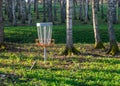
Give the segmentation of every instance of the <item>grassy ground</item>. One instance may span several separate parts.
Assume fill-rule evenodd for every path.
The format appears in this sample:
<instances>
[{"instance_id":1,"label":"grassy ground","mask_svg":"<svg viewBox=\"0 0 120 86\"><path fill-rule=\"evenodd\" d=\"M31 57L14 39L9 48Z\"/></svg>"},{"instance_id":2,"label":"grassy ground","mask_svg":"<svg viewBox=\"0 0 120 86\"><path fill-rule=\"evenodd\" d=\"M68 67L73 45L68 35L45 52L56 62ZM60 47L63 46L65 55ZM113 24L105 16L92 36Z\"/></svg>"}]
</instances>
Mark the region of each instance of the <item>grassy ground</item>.
<instances>
[{"instance_id":1,"label":"grassy ground","mask_svg":"<svg viewBox=\"0 0 120 86\"><path fill-rule=\"evenodd\" d=\"M26 43L34 43L36 38L37 38L37 28L34 26L22 26L14 27L10 26L12 27L5 27L5 41L8 42ZM92 24L81 24L83 23L78 24L78 21L74 21L73 32L73 37L74 43L94 43L94 33ZM53 28L53 37L56 41L57 44L62 43L66 43L66 28L64 24L62 25L54 25ZM105 42L109 42L108 31L107 23L104 22L99 25L99 26L101 37L104 43ZM120 31L119 24L115 24L117 25L114 25L115 33L116 33L117 41L120 42Z\"/></svg>"},{"instance_id":2,"label":"grassy ground","mask_svg":"<svg viewBox=\"0 0 120 86\"><path fill-rule=\"evenodd\" d=\"M14 44L9 43L7 49L3 52L1 52L0 57L0 85L5 86L87 86L85 85L90 86L96 85L103 86L119 86L120 80L120 61L119 56L115 58L115 57L108 56L103 54L104 50L95 50L89 45L91 44L76 44L77 49L82 53L78 56L59 56L58 53L64 48L60 47L65 45L61 44L58 44L51 48L48 48L47 57L48 58L46 63L44 63L43 58L43 49L34 45L35 44ZM36 65L34 66L32 70L30 70L31 67L34 61L37 61Z\"/></svg>"},{"instance_id":3,"label":"grassy ground","mask_svg":"<svg viewBox=\"0 0 120 86\"><path fill-rule=\"evenodd\" d=\"M37 37L36 27L25 26L13 27L5 27L5 39L7 46L5 50L0 52L0 85L5 86L91 86L96 85L101 86L105 85L106 86L119 86L120 80L120 58L119 60L120 55L118 54L115 56L110 56L105 54L106 50L109 48L108 44L108 40L107 25L100 24L100 30L102 38L105 43L104 44L106 48L105 50L95 50L93 49L94 39L93 29L91 24L87 25L82 24L78 25L74 24L73 29L73 35L75 46L80 52L81 54L77 56L73 55L74 56L60 56L59 53L64 49L65 43L65 25L58 26L58 25L54 26L53 29L53 37L56 41L56 45L53 47L49 47L47 50L47 58L48 58L46 63L44 63L43 58L43 48L35 46L34 41ZM120 32L119 27L119 25L115 25L115 29L118 41L120 41L119 36ZM37 62L31 71L30 69L35 60Z\"/></svg>"}]
</instances>

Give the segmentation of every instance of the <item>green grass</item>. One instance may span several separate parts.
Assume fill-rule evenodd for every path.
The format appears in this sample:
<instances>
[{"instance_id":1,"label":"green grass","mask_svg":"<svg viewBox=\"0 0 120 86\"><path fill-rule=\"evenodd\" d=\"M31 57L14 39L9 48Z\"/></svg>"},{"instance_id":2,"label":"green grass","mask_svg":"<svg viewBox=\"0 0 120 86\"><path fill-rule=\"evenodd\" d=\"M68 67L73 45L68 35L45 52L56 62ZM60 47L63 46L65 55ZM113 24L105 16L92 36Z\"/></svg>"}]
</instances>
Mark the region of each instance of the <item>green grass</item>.
<instances>
[{"instance_id":1,"label":"green grass","mask_svg":"<svg viewBox=\"0 0 120 86\"><path fill-rule=\"evenodd\" d=\"M26 43L34 43L36 38L37 38L37 28L34 26L22 26L14 27L10 26L12 27L5 27L5 41L8 42ZM73 25L73 39L74 43L94 43L94 35L93 26L90 24L81 24L80 22L79 26L77 23L77 25ZM66 43L66 28L64 24L62 25L54 25L53 28L53 37L55 40L57 44L62 43ZM101 37L104 43L105 42L109 42L108 31L108 29L107 24L100 24L99 26ZM120 36L120 31L119 24L116 24L114 27L116 33L117 41L120 42L120 38L119 40ZM78 22L77 20L76 22Z\"/></svg>"},{"instance_id":2,"label":"green grass","mask_svg":"<svg viewBox=\"0 0 120 86\"><path fill-rule=\"evenodd\" d=\"M97 54L102 53L98 50L99 53L95 54L95 52L90 48L87 46L93 46L94 41L94 37L92 25L91 24L85 25L86 24L82 24L78 25L74 25L73 28L73 38L75 45L75 46L82 54L83 55L75 56L69 56L67 57L63 56L59 56L58 53L59 53L64 49L66 36L66 29L65 25L58 26L58 25L53 26L53 38L55 39L56 43L54 47L46 49L48 50L47 55L48 58L46 63L44 63L43 58L43 48L35 46L33 41L37 38L37 34L36 27L32 26L6 27L5 28L5 40L8 46L6 50L1 52L0 57L0 85L19 86L90 86L97 85L104 86L102 85L109 86L115 86L113 85L119 86L120 80L120 60L118 55L118 58L112 58L106 55L106 56L99 55ZM108 42L108 40L107 25L105 25L101 24L99 28L100 28L101 36L104 42ZM119 36L119 25L115 25L115 29L118 40L119 41L120 41ZM30 69L34 61L36 59L37 63L33 69L31 71ZM1 76L3 75L7 76L5 77ZM91 50L88 51L87 48Z\"/></svg>"},{"instance_id":3,"label":"green grass","mask_svg":"<svg viewBox=\"0 0 120 86\"><path fill-rule=\"evenodd\" d=\"M54 48L50 49L52 50L48 49L48 59L46 63L43 62L43 55L42 48L39 48L35 46L32 44L24 44L18 45L20 44L13 44L15 45L13 49L13 47L11 47L11 50L7 50L3 52L1 52L0 57L0 78L2 74L3 75L9 76L7 77L2 79L1 77L0 80L0 85L19 86L87 86L99 85L101 86L105 85L106 86L119 86L120 80L120 59L107 57L94 57L90 55L74 56L69 57L59 56L54 56L54 53L60 51L61 46L65 46L63 45L56 45ZM37 63L33 69L31 71L30 68L34 60L35 58L37 62ZM40 55L38 54L40 51ZM11 46L11 44L8 45ZM82 43L81 46L83 45ZM57 46L57 50L56 48Z\"/></svg>"}]
</instances>

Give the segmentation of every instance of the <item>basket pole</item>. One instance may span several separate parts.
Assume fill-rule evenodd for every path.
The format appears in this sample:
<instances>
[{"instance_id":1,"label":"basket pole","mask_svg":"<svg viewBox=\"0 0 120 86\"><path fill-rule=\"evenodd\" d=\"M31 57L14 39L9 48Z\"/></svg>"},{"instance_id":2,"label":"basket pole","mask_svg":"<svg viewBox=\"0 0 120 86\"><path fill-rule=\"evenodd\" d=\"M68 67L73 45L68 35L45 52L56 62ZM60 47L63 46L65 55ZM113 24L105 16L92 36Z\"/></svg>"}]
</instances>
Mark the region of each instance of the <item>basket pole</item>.
<instances>
[{"instance_id":1,"label":"basket pole","mask_svg":"<svg viewBox=\"0 0 120 86\"><path fill-rule=\"evenodd\" d=\"M44 47L44 63L45 63L47 59L46 54L46 47Z\"/></svg>"}]
</instances>

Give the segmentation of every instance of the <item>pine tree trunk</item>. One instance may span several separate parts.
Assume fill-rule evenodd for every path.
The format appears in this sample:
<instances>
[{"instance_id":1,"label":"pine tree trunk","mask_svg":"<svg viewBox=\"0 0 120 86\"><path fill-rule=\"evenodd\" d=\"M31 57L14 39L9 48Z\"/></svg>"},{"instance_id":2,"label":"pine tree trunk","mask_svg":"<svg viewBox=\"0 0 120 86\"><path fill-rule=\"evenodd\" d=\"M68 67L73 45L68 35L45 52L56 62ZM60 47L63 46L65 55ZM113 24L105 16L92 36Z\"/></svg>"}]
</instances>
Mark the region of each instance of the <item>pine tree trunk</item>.
<instances>
[{"instance_id":1,"label":"pine tree trunk","mask_svg":"<svg viewBox=\"0 0 120 86\"><path fill-rule=\"evenodd\" d=\"M110 43L110 48L108 52L106 53L114 55L119 51L116 39L115 33L113 27L113 14L114 10L113 12L114 8L114 0L108 0L108 18L107 16L108 20L108 30Z\"/></svg>"},{"instance_id":2,"label":"pine tree trunk","mask_svg":"<svg viewBox=\"0 0 120 86\"><path fill-rule=\"evenodd\" d=\"M4 41L4 31L3 26L2 13L2 0L0 0L0 43L1 45Z\"/></svg>"},{"instance_id":3,"label":"pine tree trunk","mask_svg":"<svg viewBox=\"0 0 120 86\"><path fill-rule=\"evenodd\" d=\"M104 47L101 41L99 30L98 25L97 12L98 12L97 7L97 0L92 0L92 7L93 21L93 26L94 30L95 44L95 48L97 49L104 48Z\"/></svg>"}]
</instances>

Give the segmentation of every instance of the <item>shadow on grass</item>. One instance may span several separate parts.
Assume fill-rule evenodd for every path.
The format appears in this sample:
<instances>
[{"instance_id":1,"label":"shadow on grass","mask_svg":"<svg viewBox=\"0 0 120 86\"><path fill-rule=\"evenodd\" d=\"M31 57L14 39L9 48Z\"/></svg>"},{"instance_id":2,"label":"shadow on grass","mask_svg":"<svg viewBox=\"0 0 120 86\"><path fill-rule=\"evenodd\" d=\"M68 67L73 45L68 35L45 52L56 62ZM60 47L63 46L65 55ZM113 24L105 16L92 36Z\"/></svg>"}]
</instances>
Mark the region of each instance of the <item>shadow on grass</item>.
<instances>
[{"instance_id":1,"label":"shadow on grass","mask_svg":"<svg viewBox=\"0 0 120 86\"><path fill-rule=\"evenodd\" d=\"M15 74L5 73L1 73L0 71L0 86L14 86L17 82L21 83L19 82L23 83L21 82L27 82L29 80L22 80L18 79L21 77Z\"/></svg>"}]
</instances>

